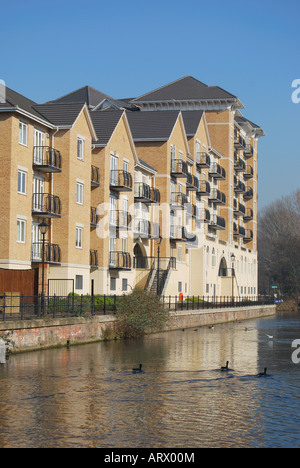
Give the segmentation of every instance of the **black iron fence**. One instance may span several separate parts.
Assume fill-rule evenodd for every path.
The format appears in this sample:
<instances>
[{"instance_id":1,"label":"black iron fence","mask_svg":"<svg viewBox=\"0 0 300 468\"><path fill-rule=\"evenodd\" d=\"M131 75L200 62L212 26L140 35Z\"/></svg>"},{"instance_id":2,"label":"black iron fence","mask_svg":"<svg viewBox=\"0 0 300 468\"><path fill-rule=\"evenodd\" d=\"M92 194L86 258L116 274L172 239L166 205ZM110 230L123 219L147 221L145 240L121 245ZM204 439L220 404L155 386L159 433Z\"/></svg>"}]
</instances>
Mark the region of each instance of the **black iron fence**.
<instances>
[{"instance_id":1,"label":"black iron fence","mask_svg":"<svg viewBox=\"0 0 300 468\"><path fill-rule=\"evenodd\" d=\"M67 296L32 296L5 294L0 294L0 320L4 321L27 320L41 318L53 318L74 317L112 314L116 313L119 301L121 296L113 295L78 295L71 293ZM270 296L261 296L253 298L242 297L218 297L184 296L180 293L179 296L162 296L160 300L169 311L180 311L234 307L243 307L250 306L274 304L274 298Z\"/></svg>"}]
</instances>

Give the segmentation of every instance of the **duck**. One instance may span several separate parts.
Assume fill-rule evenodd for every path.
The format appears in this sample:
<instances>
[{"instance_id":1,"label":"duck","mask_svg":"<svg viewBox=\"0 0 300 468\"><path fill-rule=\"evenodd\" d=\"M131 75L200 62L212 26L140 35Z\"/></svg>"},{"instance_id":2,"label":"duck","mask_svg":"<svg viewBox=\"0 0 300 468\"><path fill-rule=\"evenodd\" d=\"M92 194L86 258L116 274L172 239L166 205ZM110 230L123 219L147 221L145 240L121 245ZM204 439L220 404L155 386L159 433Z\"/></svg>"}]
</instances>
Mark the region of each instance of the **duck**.
<instances>
[{"instance_id":1,"label":"duck","mask_svg":"<svg viewBox=\"0 0 300 468\"><path fill-rule=\"evenodd\" d=\"M266 335L270 340L274 338L274 336Z\"/></svg>"},{"instance_id":2,"label":"duck","mask_svg":"<svg viewBox=\"0 0 300 468\"><path fill-rule=\"evenodd\" d=\"M221 371L228 371L229 362L227 360L226 366L225 367L221 367Z\"/></svg>"},{"instance_id":3,"label":"duck","mask_svg":"<svg viewBox=\"0 0 300 468\"><path fill-rule=\"evenodd\" d=\"M260 377L267 376L267 367L266 369L265 367L264 372L259 373L257 376Z\"/></svg>"},{"instance_id":4,"label":"duck","mask_svg":"<svg viewBox=\"0 0 300 468\"><path fill-rule=\"evenodd\" d=\"M210 328L208 329L210 329L214 330L214 326L212 325L208 327Z\"/></svg>"},{"instance_id":5,"label":"duck","mask_svg":"<svg viewBox=\"0 0 300 468\"><path fill-rule=\"evenodd\" d=\"M139 368L134 368L132 369L133 373L142 373L143 372L142 369L142 364L139 364Z\"/></svg>"}]
</instances>

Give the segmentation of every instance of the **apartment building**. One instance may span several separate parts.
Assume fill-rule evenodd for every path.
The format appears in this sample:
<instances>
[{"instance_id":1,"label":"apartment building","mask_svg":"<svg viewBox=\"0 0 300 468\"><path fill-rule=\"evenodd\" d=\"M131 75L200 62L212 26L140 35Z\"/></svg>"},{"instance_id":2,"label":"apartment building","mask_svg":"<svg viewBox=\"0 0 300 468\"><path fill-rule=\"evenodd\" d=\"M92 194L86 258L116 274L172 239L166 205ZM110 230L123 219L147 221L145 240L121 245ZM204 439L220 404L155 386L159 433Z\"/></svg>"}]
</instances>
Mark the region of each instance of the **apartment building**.
<instances>
[{"instance_id":1,"label":"apartment building","mask_svg":"<svg viewBox=\"0 0 300 468\"><path fill-rule=\"evenodd\" d=\"M221 88L208 86L191 77L185 77L135 99L118 100L87 86L49 103L38 104L7 88L6 103L0 104L1 197L7 202L1 205L0 254L1 268L18 269L41 268L43 241L39 225L44 219L49 226L45 238L44 258L46 266L45 287L56 280L74 285L77 293L90 293L92 280L95 293L118 294L129 292L135 285L152 289L166 295L185 294L207 296L256 296L257 287L257 139L264 134L261 128L244 117L241 112L243 106L239 99Z\"/></svg>"}]
</instances>

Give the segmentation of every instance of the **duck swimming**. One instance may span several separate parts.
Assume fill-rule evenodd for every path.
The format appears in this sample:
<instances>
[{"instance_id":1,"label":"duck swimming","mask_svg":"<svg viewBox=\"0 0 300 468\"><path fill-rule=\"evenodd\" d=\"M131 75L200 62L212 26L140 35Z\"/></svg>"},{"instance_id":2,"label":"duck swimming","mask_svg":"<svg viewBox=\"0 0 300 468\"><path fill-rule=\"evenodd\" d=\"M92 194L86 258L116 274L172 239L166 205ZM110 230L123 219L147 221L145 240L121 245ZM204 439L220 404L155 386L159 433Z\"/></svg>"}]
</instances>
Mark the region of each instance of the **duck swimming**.
<instances>
[{"instance_id":1,"label":"duck swimming","mask_svg":"<svg viewBox=\"0 0 300 468\"><path fill-rule=\"evenodd\" d=\"M142 369L142 364L139 364L139 368L134 368L132 369L133 373L142 373L143 372Z\"/></svg>"},{"instance_id":2,"label":"duck swimming","mask_svg":"<svg viewBox=\"0 0 300 468\"><path fill-rule=\"evenodd\" d=\"M229 362L227 360L226 366L225 367L221 367L221 371L228 371Z\"/></svg>"}]
</instances>

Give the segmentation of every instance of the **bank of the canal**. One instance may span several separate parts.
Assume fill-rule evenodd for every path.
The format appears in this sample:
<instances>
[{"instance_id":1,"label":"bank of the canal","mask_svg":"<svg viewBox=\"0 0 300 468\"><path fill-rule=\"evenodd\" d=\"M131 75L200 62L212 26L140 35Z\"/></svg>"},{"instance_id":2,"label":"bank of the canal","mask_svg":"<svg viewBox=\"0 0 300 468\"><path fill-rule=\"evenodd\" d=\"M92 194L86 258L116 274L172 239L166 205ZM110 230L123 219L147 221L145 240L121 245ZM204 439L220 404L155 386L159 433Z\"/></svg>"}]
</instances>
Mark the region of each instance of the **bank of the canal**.
<instances>
[{"instance_id":1,"label":"bank of the canal","mask_svg":"<svg viewBox=\"0 0 300 468\"><path fill-rule=\"evenodd\" d=\"M102 341L107 335L107 330L112 327L116 317L109 315L101 316L60 318L54 319L52 318L6 322L0 322L0 348L4 346L12 353L16 353L50 348L71 345ZM236 308L230 308L199 310L178 311L170 313L170 317L166 327L166 331L176 330L186 328L208 326L216 324L247 320L275 315L276 311L276 305L263 305L259 306L251 306Z\"/></svg>"}]
</instances>

